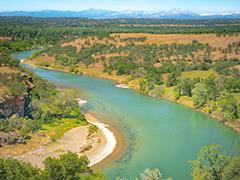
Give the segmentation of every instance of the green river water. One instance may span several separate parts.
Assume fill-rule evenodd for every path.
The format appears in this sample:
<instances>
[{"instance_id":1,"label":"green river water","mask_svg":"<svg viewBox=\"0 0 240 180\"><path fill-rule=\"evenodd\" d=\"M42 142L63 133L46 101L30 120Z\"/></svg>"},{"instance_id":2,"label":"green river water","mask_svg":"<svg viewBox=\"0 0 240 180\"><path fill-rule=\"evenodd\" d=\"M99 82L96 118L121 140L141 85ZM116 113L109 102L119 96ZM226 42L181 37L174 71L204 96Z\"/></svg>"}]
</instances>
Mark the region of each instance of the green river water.
<instances>
[{"instance_id":1,"label":"green river water","mask_svg":"<svg viewBox=\"0 0 240 180\"><path fill-rule=\"evenodd\" d=\"M87 100L88 102L84 110L93 112L99 116L106 123L111 124L118 128L128 139L128 147L122 154L120 158L106 166L103 171L108 177L112 178L116 176L129 177L133 177L140 174L146 168L159 168L164 177L172 177L173 179L184 180L191 179L189 161L195 159L197 154L202 146L215 143L222 145L224 150L231 155L240 154L240 135L224 125L202 113L197 112L191 109L178 104L145 96L129 89L124 89L116 88L114 82L102 79L77 75L56 71L37 68L32 68L32 71L60 87L67 87L77 89L81 91L82 98ZM22 59L31 55L32 51L28 52L23 52L15 54L18 59Z\"/></svg>"}]
</instances>

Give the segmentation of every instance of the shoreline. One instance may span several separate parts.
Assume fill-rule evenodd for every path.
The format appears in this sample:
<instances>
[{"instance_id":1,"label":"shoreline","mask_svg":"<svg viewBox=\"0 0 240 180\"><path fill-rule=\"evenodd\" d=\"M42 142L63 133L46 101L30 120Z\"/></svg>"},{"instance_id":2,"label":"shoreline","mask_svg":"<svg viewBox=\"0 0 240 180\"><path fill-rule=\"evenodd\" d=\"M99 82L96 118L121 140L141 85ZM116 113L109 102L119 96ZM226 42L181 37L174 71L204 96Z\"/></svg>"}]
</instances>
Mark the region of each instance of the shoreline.
<instances>
[{"instance_id":1,"label":"shoreline","mask_svg":"<svg viewBox=\"0 0 240 180\"><path fill-rule=\"evenodd\" d=\"M98 151L98 153L92 153L88 155L90 157L88 157L90 161L89 165L90 167L95 165L99 163L113 153L117 146L117 140L113 132L108 128L109 126L99 121L98 118L97 118L93 116L89 113L86 113L85 116L87 121L91 124L97 126L103 135L105 139L104 145Z\"/></svg>"},{"instance_id":2,"label":"shoreline","mask_svg":"<svg viewBox=\"0 0 240 180\"><path fill-rule=\"evenodd\" d=\"M111 162L121 155L124 150L125 147L123 138L119 130L116 128L99 120L100 119L97 115L93 115L93 113L87 112L88 113L84 113L85 119L86 117L87 122L98 127L98 128L101 132L102 133L97 135L99 136L101 141L99 145L100 147L96 150L92 150L94 152L91 152L91 149L87 152L86 153L90 161L89 167L90 166L96 169L100 168ZM84 106L87 102L88 101L83 99L79 98L77 100L79 104L80 107Z\"/></svg>"},{"instance_id":3,"label":"shoreline","mask_svg":"<svg viewBox=\"0 0 240 180\"><path fill-rule=\"evenodd\" d=\"M79 154L80 156L84 155L88 158L90 162L88 166L94 169L100 169L107 164L111 163L122 153L123 149L120 142L122 141L120 134L116 129L111 128L107 125L99 121L99 118L89 113L85 113L86 121L90 124L81 126L74 127L64 133L63 137L55 142L51 142L49 138L45 137L47 141L45 143L41 143L34 148L30 148L28 145L34 143L34 139L30 140L26 145L19 144L15 145L9 145L6 150L9 148L18 146L25 149L26 151L22 153L12 152L11 154L7 154L2 151L1 156L21 160L30 163L35 166L40 168L44 168L43 161L49 156L53 157L57 157L64 152L69 151ZM93 136L89 137L89 126L90 125L94 125L98 127L98 131L93 134ZM90 149L86 149L87 147L91 147Z\"/></svg>"},{"instance_id":4,"label":"shoreline","mask_svg":"<svg viewBox=\"0 0 240 180\"><path fill-rule=\"evenodd\" d=\"M236 133L240 133L240 127L236 127L232 124L228 122L224 122L222 118L218 116L214 115L208 113L203 110L199 110L195 109L191 106L185 104L175 100L164 97L159 98L157 97L152 96L148 94L144 94L145 95L155 98L160 99L166 100L190 108L195 111L198 112L204 113L206 115L221 123L223 123L226 127L230 128L236 132ZM20 63L31 65L29 66L32 66L37 67L49 70L53 70L67 73L76 74L71 72L70 72L65 69L61 69L50 67L45 67L37 65L36 65L33 63L29 62L29 60L25 59ZM122 83L122 82L116 79L113 79L105 77L93 76L90 74L83 74L83 76L96 77L98 78L110 80L115 82L119 84L116 84L115 86L116 88L120 83L121 85ZM130 86L129 85L129 89L133 90L139 93L143 94L144 93L142 93L138 90L137 89ZM81 74L77 74L75 75L79 75ZM119 88L121 88L122 87L117 87Z\"/></svg>"},{"instance_id":5,"label":"shoreline","mask_svg":"<svg viewBox=\"0 0 240 180\"><path fill-rule=\"evenodd\" d=\"M98 170L103 168L107 165L113 162L119 158L120 158L122 154L126 148L127 146L127 142L128 142L126 137L122 134L116 126L112 124L108 124L108 126L107 128L114 134L116 141L116 146L112 152L107 156L97 163L92 166L92 167L94 170ZM99 119L103 119L100 115L100 117L92 112L89 112L84 114L88 119L95 118L92 120L96 120L98 121ZM105 122L100 121L100 123L106 124L105 123Z\"/></svg>"}]
</instances>

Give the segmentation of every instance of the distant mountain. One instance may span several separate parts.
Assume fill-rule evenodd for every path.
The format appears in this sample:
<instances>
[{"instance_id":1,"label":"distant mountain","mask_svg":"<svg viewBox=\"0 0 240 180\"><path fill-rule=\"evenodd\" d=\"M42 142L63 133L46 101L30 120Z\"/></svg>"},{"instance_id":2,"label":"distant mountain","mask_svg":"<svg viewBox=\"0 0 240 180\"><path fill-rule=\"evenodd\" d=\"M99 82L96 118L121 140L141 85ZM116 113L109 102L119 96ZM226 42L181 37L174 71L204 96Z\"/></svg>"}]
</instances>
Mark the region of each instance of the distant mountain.
<instances>
[{"instance_id":1,"label":"distant mountain","mask_svg":"<svg viewBox=\"0 0 240 180\"><path fill-rule=\"evenodd\" d=\"M131 10L119 11L104 10L96 9L87 9L89 10L79 11L60 11L54 10L32 11L16 11L0 12L0 16L21 16L42 17L75 17L93 19L107 19L128 18L144 18L165 19L240 19L240 13L212 15L203 15L186 10L180 9L173 9L169 11L135 11Z\"/></svg>"}]
</instances>

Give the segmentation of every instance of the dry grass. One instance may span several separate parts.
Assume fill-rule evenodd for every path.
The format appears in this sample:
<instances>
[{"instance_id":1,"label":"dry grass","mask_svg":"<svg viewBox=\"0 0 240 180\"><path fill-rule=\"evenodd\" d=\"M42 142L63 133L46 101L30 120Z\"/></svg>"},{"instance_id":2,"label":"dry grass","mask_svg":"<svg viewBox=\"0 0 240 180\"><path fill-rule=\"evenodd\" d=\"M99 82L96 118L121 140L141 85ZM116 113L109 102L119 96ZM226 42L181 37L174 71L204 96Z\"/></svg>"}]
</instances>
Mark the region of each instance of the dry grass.
<instances>
[{"instance_id":1,"label":"dry grass","mask_svg":"<svg viewBox=\"0 0 240 180\"><path fill-rule=\"evenodd\" d=\"M0 84L0 97L4 95L6 93L7 89L5 86Z\"/></svg>"},{"instance_id":2,"label":"dry grass","mask_svg":"<svg viewBox=\"0 0 240 180\"><path fill-rule=\"evenodd\" d=\"M236 65L237 66L233 67L237 69L240 70L240 65Z\"/></svg>"},{"instance_id":3,"label":"dry grass","mask_svg":"<svg viewBox=\"0 0 240 180\"><path fill-rule=\"evenodd\" d=\"M228 44L233 42L240 41L240 36L228 37L217 37L216 34L160 34L138 33L120 33L116 34L111 34L111 37L109 38L98 39L97 37L79 38L73 41L61 44L65 46L71 45L76 47L78 51L81 51L81 48L86 47L90 47L94 44L114 44L118 46L122 45L123 46L129 42L121 42L121 39L132 37L138 38L141 37L145 37L147 38L145 42L133 42L136 44L150 44L155 43L160 44L183 43L190 43L194 40L197 40L202 43L207 43L211 45L211 46L225 48ZM123 56L127 56L128 54L111 53L107 52L106 54L93 54L92 56L96 61L96 63L88 67L81 63L77 65L77 69L85 75L99 77L114 80L118 82L124 82L129 80L131 78L128 76L117 76L115 72L111 74L103 73L104 67L102 61L98 62L97 59L105 58L107 64L111 57ZM69 68L65 67L61 67L57 66L54 57L50 57L46 54L43 54L30 62L36 65L40 65L47 62L51 68L55 68L60 69L65 71L69 71ZM198 77L200 76L205 78L214 73L215 72L207 72L201 71L193 72L189 72L183 73L183 76L190 77ZM218 48L216 48L217 50L212 53L212 59L216 60L219 58L224 56ZM138 89L138 84L137 80L129 83L132 84L133 88ZM203 56L204 52L200 51L193 55L201 57ZM162 62L156 63L153 66L157 68L162 66ZM232 53L227 55L229 57L238 57L240 56ZM185 61L191 62L191 57L187 57ZM174 60L177 58L173 55L170 59ZM167 75L162 77L166 80Z\"/></svg>"},{"instance_id":4,"label":"dry grass","mask_svg":"<svg viewBox=\"0 0 240 180\"><path fill-rule=\"evenodd\" d=\"M0 73L2 74L6 74L19 73L20 72L17 68L5 67L0 67Z\"/></svg>"},{"instance_id":5,"label":"dry grass","mask_svg":"<svg viewBox=\"0 0 240 180\"><path fill-rule=\"evenodd\" d=\"M192 98L187 96L181 96L179 100L177 101L180 103L185 105L189 107L194 107L194 104Z\"/></svg>"},{"instance_id":6,"label":"dry grass","mask_svg":"<svg viewBox=\"0 0 240 180\"><path fill-rule=\"evenodd\" d=\"M39 56L32 60L31 59L32 62L37 64L42 63L48 62L50 64L55 64L55 57L52 56L52 57L44 53L40 55Z\"/></svg>"},{"instance_id":7,"label":"dry grass","mask_svg":"<svg viewBox=\"0 0 240 180\"><path fill-rule=\"evenodd\" d=\"M200 24L196 25L188 24L120 24L117 26L126 27L205 27L208 25ZM227 26L230 24L218 24L216 26ZM234 23L236 24L231 24L231 26L239 26L240 24L238 23Z\"/></svg>"},{"instance_id":8,"label":"dry grass","mask_svg":"<svg viewBox=\"0 0 240 180\"><path fill-rule=\"evenodd\" d=\"M120 83L122 83L128 80L130 76L126 75L123 75L119 76L115 73L117 72L112 72L112 74L104 73L103 74L103 70L104 68L102 63L97 63L93 65L89 66L91 67L86 67L85 65L81 63L82 64L78 64L78 70L84 74L84 75L98 77L107 79L114 80Z\"/></svg>"},{"instance_id":9,"label":"dry grass","mask_svg":"<svg viewBox=\"0 0 240 180\"><path fill-rule=\"evenodd\" d=\"M218 75L215 71L211 70L207 70L209 71L187 71L182 73L182 77L195 78L199 78L197 77L202 78L203 78L205 79L209 77L210 76L218 76Z\"/></svg>"},{"instance_id":10,"label":"dry grass","mask_svg":"<svg viewBox=\"0 0 240 180\"><path fill-rule=\"evenodd\" d=\"M216 34L159 34L139 33L120 33L118 34L113 34L110 36L116 36L120 35L120 38L139 37L147 37L145 43L152 44L154 43L159 44L163 44L180 43L185 44L190 43L194 40L196 40L202 43L207 43L214 47L220 47L225 48L229 45L228 44L233 42L240 41L240 36L238 35L239 36L228 37L230 36L222 37L217 37Z\"/></svg>"},{"instance_id":11,"label":"dry grass","mask_svg":"<svg viewBox=\"0 0 240 180\"><path fill-rule=\"evenodd\" d=\"M113 44L124 45L127 43L121 43L118 38L118 40L113 37L109 38L97 39L99 38L92 36L94 37L82 38L78 38L73 41L65 43L62 44L63 48L65 46L70 46L68 45L76 47L78 52L84 47L88 47L94 44Z\"/></svg>"}]
</instances>

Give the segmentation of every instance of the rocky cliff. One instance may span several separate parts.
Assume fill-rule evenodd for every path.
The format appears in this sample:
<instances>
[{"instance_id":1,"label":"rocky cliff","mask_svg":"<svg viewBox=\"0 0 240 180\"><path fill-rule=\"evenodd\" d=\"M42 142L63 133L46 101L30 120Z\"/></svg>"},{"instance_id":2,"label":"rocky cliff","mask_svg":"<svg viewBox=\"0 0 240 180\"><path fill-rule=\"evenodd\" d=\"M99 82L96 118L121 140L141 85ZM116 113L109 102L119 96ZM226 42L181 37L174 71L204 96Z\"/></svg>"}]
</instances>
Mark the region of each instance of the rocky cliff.
<instances>
[{"instance_id":1,"label":"rocky cliff","mask_svg":"<svg viewBox=\"0 0 240 180\"><path fill-rule=\"evenodd\" d=\"M27 116L29 113L30 94L31 91L34 87L32 80L32 79L29 75L25 73L21 73L20 76L22 76L24 80L24 82L23 82L26 87L26 92L22 94L18 95L7 95L1 98L0 103L0 118L6 118L10 117L14 115L17 115L21 117Z\"/></svg>"}]
</instances>

